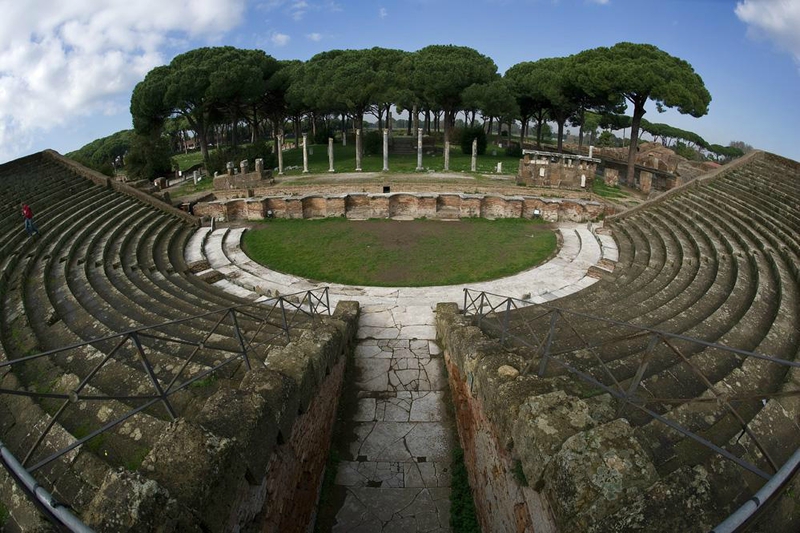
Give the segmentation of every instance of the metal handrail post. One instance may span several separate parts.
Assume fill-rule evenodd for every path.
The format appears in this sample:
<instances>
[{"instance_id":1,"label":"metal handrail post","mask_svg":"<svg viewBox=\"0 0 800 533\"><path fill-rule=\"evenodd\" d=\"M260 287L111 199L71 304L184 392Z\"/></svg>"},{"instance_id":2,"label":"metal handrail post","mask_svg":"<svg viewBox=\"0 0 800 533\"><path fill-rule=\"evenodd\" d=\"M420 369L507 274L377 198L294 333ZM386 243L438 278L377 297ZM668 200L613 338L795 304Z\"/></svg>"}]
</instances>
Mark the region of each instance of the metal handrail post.
<instances>
[{"instance_id":1,"label":"metal handrail post","mask_svg":"<svg viewBox=\"0 0 800 533\"><path fill-rule=\"evenodd\" d=\"M559 317L559 311L554 311L551 315L548 334L538 372L538 377L544 377L547 369L550 351L555 331L555 325Z\"/></svg>"},{"instance_id":2,"label":"metal handrail post","mask_svg":"<svg viewBox=\"0 0 800 533\"><path fill-rule=\"evenodd\" d=\"M512 301L510 297L506 302L506 309L504 315L503 322L503 326L501 336L501 344L504 344L505 342L506 335L508 331Z\"/></svg>"},{"instance_id":3,"label":"metal handrail post","mask_svg":"<svg viewBox=\"0 0 800 533\"><path fill-rule=\"evenodd\" d=\"M165 391L161 386L150 363L145 354L137 333L135 332L130 334L130 338L132 339L139 354L144 368L162 402L173 421L177 419L177 414L169 401L168 396Z\"/></svg>"},{"instance_id":4,"label":"metal handrail post","mask_svg":"<svg viewBox=\"0 0 800 533\"><path fill-rule=\"evenodd\" d=\"M231 309L229 312L233 322L234 328L235 333L240 345L242 357L245 363L247 370L250 371L251 367L248 355L243 336L242 335L234 309Z\"/></svg>"},{"instance_id":5,"label":"metal handrail post","mask_svg":"<svg viewBox=\"0 0 800 533\"><path fill-rule=\"evenodd\" d=\"M289 330L284 302L284 298L282 296L279 300L280 310L281 308L282 321L282 325L283 329L286 333L287 341L291 342L291 338Z\"/></svg>"}]
</instances>

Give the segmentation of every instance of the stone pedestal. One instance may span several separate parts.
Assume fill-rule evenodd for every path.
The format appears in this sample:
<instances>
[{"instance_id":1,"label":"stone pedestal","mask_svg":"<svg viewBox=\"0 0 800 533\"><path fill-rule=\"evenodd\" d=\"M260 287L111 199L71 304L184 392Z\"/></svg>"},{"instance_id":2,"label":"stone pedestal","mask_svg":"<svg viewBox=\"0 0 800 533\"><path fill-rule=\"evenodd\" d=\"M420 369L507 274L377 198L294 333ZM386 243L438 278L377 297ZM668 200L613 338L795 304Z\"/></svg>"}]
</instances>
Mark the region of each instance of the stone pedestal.
<instances>
[{"instance_id":1,"label":"stone pedestal","mask_svg":"<svg viewBox=\"0 0 800 533\"><path fill-rule=\"evenodd\" d=\"M423 129L418 127L417 131L418 135L417 144L417 166L415 170L420 171L424 170L422 163L422 155L423 145L422 147Z\"/></svg>"},{"instance_id":2,"label":"stone pedestal","mask_svg":"<svg viewBox=\"0 0 800 533\"><path fill-rule=\"evenodd\" d=\"M361 136L361 131L357 129L355 133L356 139L356 166L355 171L359 172L362 171L361 164L361 151L362 147Z\"/></svg>"},{"instance_id":3,"label":"stone pedestal","mask_svg":"<svg viewBox=\"0 0 800 533\"><path fill-rule=\"evenodd\" d=\"M303 173L309 173L308 164L308 145L307 140L308 134L303 132Z\"/></svg>"},{"instance_id":4,"label":"stone pedestal","mask_svg":"<svg viewBox=\"0 0 800 533\"><path fill-rule=\"evenodd\" d=\"M639 178L640 185L640 189L644 194L648 194L652 191L652 186L653 174L649 172L643 171L640 174L640 180Z\"/></svg>"},{"instance_id":5,"label":"stone pedestal","mask_svg":"<svg viewBox=\"0 0 800 533\"><path fill-rule=\"evenodd\" d=\"M247 160L244 160L240 161L240 170L241 174L245 174L249 173L249 161Z\"/></svg>"},{"instance_id":6,"label":"stone pedestal","mask_svg":"<svg viewBox=\"0 0 800 533\"><path fill-rule=\"evenodd\" d=\"M477 168L477 138L474 138L472 144L471 169L472 172L476 172Z\"/></svg>"},{"instance_id":7,"label":"stone pedestal","mask_svg":"<svg viewBox=\"0 0 800 533\"><path fill-rule=\"evenodd\" d=\"M283 175L283 138L284 140L283 134L279 134L277 138L277 144L278 166L278 171L279 169L278 175L281 176Z\"/></svg>"},{"instance_id":8,"label":"stone pedestal","mask_svg":"<svg viewBox=\"0 0 800 533\"><path fill-rule=\"evenodd\" d=\"M615 169L606 167L604 171L604 182L606 186L613 187L617 187L619 183L619 171Z\"/></svg>"},{"instance_id":9,"label":"stone pedestal","mask_svg":"<svg viewBox=\"0 0 800 533\"><path fill-rule=\"evenodd\" d=\"M234 173L234 165L232 161L230 161L226 163L226 170L228 175L233 175Z\"/></svg>"},{"instance_id":10,"label":"stone pedestal","mask_svg":"<svg viewBox=\"0 0 800 533\"><path fill-rule=\"evenodd\" d=\"M385 172L389 170L388 161L388 153L389 145L388 141L389 137L389 130L387 127L383 132L383 166L382 170Z\"/></svg>"},{"instance_id":11,"label":"stone pedestal","mask_svg":"<svg viewBox=\"0 0 800 533\"><path fill-rule=\"evenodd\" d=\"M259 158L255 160L255 172L260 173L258 174L263 174L264 170L264 166L263 159Z\"/></svg>"}]
</instances>

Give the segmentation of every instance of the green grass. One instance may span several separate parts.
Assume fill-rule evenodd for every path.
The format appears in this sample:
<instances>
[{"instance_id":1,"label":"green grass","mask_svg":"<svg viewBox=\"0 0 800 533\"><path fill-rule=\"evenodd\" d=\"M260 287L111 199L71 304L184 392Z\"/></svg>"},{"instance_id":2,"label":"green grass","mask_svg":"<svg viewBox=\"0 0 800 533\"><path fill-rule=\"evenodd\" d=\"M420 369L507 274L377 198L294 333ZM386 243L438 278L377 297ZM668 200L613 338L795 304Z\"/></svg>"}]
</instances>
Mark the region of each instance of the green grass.
<instances>
[{"instance_id":1,"label":"green grass","mask_svg":"<svg viewBox=\"0 0 800 533\"><path fill-rule=\"evenodd\" d=\"M202 155L201 151L197 150L192 152L179 154L174 155L173 158L178 165L180 170L185 170L195 165L203 162Z\"/></svg>"},{"instance_id":2,"label":"green grass","mask_svg":"<svg viewBox=\"0 0 800 533\"><path fill-rule=\"evenodd\" d=\"M247 231L244 236L244 247L252 259L273 269L319 281L358 285L385 286L425 286L457 284L500 278L534 266L549 258L556 248L556 236L543 222L523 219L465 219L450 222L428 220L398 221L379 219L356 221L339 219L297 220L281 219L269 221L263 228Z\"/></svg>"},{"instance_id":3,"label":"green grass","mask_svg":"<svg viewBox=\"0 0 800 533\"><path fill-rule=\"evenodd\" d=\"M480 533L481 529L477 520L474 502L464 461L464 453L460 446L454 449L452 465L450 524L453 531L461 533Z\"/></svg>"},{"instance_id":4,"label":"green grass","mask_svg":"<svg viewBox=\"0 0 800 533\"><path fill-rule=\"evenodd\" d=\"M603 180L599 178L595 178L593 181L593 192L602 197L612 199L621 199L630 197L631 195L617 187L611 187L606 185Z\"/></svg>"}]
</instances>

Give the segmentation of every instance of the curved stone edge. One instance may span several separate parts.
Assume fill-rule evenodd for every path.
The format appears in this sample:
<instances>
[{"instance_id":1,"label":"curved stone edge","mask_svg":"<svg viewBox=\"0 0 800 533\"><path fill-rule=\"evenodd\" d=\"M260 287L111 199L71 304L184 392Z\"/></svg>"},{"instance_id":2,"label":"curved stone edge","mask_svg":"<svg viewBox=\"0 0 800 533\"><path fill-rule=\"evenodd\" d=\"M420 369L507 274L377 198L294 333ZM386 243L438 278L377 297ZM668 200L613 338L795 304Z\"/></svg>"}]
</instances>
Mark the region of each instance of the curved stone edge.
<instances>
[{"instance_id":1,"label":"curved stone edge","mask_svg":"<svg viewBox=\"0 0 800 533\"><path fill-rule=\"evenodd\" d=\"M561 236L562 245L555 257L545 263L514 275L499 279L470 284L471 288L512 296L535 304L554 300L581 290L595 283L605 273L612 271L617 257L616 242L601 226L567 223L560 223L555 229ZM245 229L218 229L212 234L202 227L189 241L185 256L194 260L189 266L198 265L198 277L210 276L217 286L240 297L251 299L272 297L312 289L314 285L302 278L273 271L253 261L242 251L240 242ZM463 298L463 285L423 287L372 287L329 284L332 303L342 299L359 299L363 303L408 301L417 305L424 303L433 306L442 301L451 301Z\"/></svg>"},{"instance_id":2,"label":"curved stone edge","mask_svg":"<svg viewBox=\"0 0 800 533\"><path fill-rule=\"evenodd\" d=\"M727 515L751 492L742 474L733 463L713 455L695 466L687 466L663 476L656 471L648 450L643 447L636 432L624 418L614 418L615 408L608 395L595 396L583 383L564 376L546 379L520 374L529 361L472 325L459 311L456 303L440 303L436 309L437 342L442 347L448 371L459 433L481 523L486 531L646 531L651 532L708 531Z\"/></svg>"},{"instance_id":3,"label":"curved stone edge","mask_svg":"<svg viewBox=\"0 0 800 533\"><path fill-rule=\"evenodd\" d=\"M316 326L285 346L270 352L266 365L249 371L238 389L223 388L213 394L205 403L195 421L176 420L158 441L136 473L119 470L109 473L83 515L86 524L100 531L231 531L250 526L258 530L285 530L294 524L311 522L328 453L348 353L352 350L358 325L359 307L357 302L340 302L331 318L318 318Z\"/></svg>"}]
</instances>

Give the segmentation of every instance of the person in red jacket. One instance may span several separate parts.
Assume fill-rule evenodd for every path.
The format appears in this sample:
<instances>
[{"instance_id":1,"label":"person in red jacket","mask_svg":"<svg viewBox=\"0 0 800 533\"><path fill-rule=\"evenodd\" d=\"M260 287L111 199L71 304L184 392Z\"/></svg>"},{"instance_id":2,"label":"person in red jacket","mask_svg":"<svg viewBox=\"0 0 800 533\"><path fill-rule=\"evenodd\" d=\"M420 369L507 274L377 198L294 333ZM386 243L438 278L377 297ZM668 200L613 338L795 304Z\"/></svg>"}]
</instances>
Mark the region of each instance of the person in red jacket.
<instances>
[{"instance_id":1,"label":"person in red jacket","mask_svg":"<svg viewBox=\"0 0 800 533\"><path fill-rule=\"evenodd\" d=\"M35 224L33 220L33 213L31 208L26 204L22 202L22 213L24 220L24 226L29 236L39 235L39 231Z\"/></svg>"}]
</instances>

